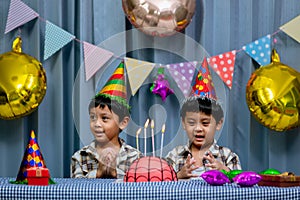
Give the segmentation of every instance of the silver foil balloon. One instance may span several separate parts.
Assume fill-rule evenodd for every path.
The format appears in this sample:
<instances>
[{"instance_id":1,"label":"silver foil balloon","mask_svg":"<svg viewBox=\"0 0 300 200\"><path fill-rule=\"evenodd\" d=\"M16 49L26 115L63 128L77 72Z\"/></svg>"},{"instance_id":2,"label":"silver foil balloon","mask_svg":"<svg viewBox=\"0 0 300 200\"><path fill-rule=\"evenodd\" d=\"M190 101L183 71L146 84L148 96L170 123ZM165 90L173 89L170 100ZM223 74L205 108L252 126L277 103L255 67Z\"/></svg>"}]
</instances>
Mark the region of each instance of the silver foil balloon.
<instances>
[{"instance_id":1,"label":"silver foil balloon","mask_svg":"<svg viewBox=\"0 0 300 200\"><path fill-rule=\"evenodd\" d=\"M127 17L133 26L147 34L152 36L156 36L163 37L172 35L185 29L191 21L195 11L196 4L196 0L122 0L123 9Z\"/></svg>"}]
</instances>

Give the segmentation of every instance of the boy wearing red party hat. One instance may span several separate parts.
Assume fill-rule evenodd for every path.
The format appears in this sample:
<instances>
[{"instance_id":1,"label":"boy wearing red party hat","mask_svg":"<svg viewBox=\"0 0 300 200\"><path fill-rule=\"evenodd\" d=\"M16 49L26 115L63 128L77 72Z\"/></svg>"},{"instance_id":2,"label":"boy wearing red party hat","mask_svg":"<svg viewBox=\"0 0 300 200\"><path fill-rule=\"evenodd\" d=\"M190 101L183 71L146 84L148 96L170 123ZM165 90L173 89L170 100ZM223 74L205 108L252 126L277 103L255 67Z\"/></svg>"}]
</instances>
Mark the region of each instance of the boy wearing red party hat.
<instances>
[{"instance_id":1,"label":"boy wearing red party hat","mask_svg":"<svg viewBox=\"0 0 300 200\"><path fill-rule=\"evenodd\" d=\"M141 152L125 143L119 136L120 132L125 129L129 122L129 106L127 102L124 72L124 64L122 61L113 74L102 89L91 101L88 109L90 117L90 128L95 138L93 142L74 153L71 159L71 178L80 178L84 177L89 178L115 178L122 179L133 161L141 156Z\"/></svg>"},{"instance_id":2,"label":"boy wearing red party hat","mask_svg":"<svg viewBox=\"0 0 300 200\"><path fill-rule=\"evenodd\" d=\"M176 172L179 179L198 177L204 172L210 170L223 170L227 171L241 169L241 166L238 155L226 147L219 146L214 138L215 132L221 130L223 123L224 114L220 104L215 100L217 99L212 79L208 67L206 58L204 58L202 65L196 78L196 82L192 89L190 96L183 103L180 114L182 121L182 125L189 139L188 144L175 147L174 149L167 154L166 159L173 167Z\"/></svg>"}]
</instances>

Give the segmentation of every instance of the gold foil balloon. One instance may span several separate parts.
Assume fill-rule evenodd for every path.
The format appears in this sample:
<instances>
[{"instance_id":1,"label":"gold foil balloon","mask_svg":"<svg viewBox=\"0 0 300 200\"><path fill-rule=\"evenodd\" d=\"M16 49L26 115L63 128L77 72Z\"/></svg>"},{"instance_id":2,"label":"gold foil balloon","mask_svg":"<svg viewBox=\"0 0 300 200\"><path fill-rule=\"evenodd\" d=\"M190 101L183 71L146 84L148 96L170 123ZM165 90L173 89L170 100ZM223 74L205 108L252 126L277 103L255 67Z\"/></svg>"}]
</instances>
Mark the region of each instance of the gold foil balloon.
<instances>
[{"instance_id":1,"label":"gold foil balloon","mask_svg":"<svg viewBox=\"0 0 300 200\"><path fill-rule=\"evenodd\" d=\"M176 31L181 31L187 27L191 20L194 14L196 5L196 0L122 0L123 9L127 17L131 23L133 25L140 30L149 35L163 37L172 35L176 33Z\"/></svg>"},{"instance_id":2,"label":"gold foil balloon","mask_svg":"<svg viewBox=\"0 0 300 200\"><path fill-rule=\"evenodd\" d=\"M249 109L259 122L270 129L277 131L285 131L296 127L300 125L299 115L300 109L300 74L296 71L288 66L281 63L279 56L274 49L272 52L272 59L271 63L265 66L262 66L251 75L246 88L246 98Z\"/></svg>"},{"instance_id":3,"label":"gold foil balloon","mask_svg":"<svg viewBox=\"0 0 300 200\"><path fill-rule=\"evenodd\" d=\"M46 92L46 75L44 70L40 62L34 58L26 54L22 53L22 49L21 47L22 41L20 37L17 37L14 41L12 47L12 51L0 55L0 118L5 119L15 119L29 114L35 110L39 105L43 98Z\"/></svg>"}]
</instances>

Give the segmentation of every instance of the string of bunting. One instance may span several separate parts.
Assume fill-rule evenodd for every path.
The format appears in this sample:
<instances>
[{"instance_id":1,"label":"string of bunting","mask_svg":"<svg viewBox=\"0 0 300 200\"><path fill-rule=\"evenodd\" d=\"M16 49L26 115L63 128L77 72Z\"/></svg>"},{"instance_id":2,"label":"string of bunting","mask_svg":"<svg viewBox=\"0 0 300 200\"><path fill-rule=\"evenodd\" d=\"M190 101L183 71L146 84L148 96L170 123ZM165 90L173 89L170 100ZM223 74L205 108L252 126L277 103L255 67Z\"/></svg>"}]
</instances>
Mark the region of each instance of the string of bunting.
<instances>
[{"instance_id":1,"label":"string of bunting","mask_svg":"<svg viewBox=\"0 0 300 200\"><path fill-rule=\"evenodd\" d=\"M47 20L40 17L40 15L20 0L11 0L6 23L5 34L36 18L38 18L46 23L45 30L44 61L61 49L70 42L74 40L80 42L83 46L86 82L103 66L114 56L114 53L90 43L78 39L72 34L66 31ZM280 31L284 32L296 41L300 43L300 33L297 29L300 25L300 15L299 15L279 28L275 33L269 34L254 41L244 46L239 50L233 50L208 58L208 63L211 67L219 76L226 85L231 89L236 55L239 51L243 50L244 51L261 66L266 65L270 63L271 45L271 38ZM125 64L132 93L134 95L155 66L160 64L158 64L139 60L131 58L124 58ZM192 62L176 63L165 65L174 80L178 85L179 88L186 97L196 68L200 65L200 61L194 61Z\"/></svg>"}]
</instances>

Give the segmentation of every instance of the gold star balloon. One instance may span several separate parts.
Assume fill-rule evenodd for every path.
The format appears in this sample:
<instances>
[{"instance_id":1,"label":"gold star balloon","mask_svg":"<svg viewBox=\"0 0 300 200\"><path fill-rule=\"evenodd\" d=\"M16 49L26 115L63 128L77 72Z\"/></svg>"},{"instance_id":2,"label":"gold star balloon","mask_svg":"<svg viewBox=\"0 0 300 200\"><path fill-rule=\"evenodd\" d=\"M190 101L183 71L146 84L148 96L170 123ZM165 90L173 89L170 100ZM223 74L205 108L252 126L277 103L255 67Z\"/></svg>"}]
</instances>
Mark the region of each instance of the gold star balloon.
<instances>
[{"instance_id":1,"label":"gold star balloon","mask_svg":"<svg viewBox=\"0 0 300 200\"><path fill-rule=\"evenodd\" d=\"M8 120L13 119L19 118L29 114L36 110L39 105L43 99L46 92L46 74L40 62L34 58L22 52L22 47L21 49L22 42L21 38L17 37L14 41L12 47L12 51L4 53L0 55L0 118Z\"/></svg>"},{"instance_id":2,"label":"gold star balloon","mask_svg":"<svg viewBox=\"0 0 300 200\"><path fill-rule=\"evenodd\" d=\"M196 0L122 0L123 9L127 17L131 23L133 25L140 30L145 33L152 36L157 36L161 37L168 36L175 34L177 31L181 31L185 29L191 21L195 11L196 4Z\"/></svg>"},{"instance_id":3,"label":"gold star balloon","mask_svg":"<svg viewBox=\"0 0 300 200\"><path fill-rule=\"evenodd\" d=\"M300 73L288 66L281 63L279 56L275 50L272 51L271 63L265 66L262 66L251 75L246 88L246 99L250 111L259 122L270 129L277 131L286 131L298 127L300 124L299 116L300 108Z\"/></svg>"}]
</instances>

